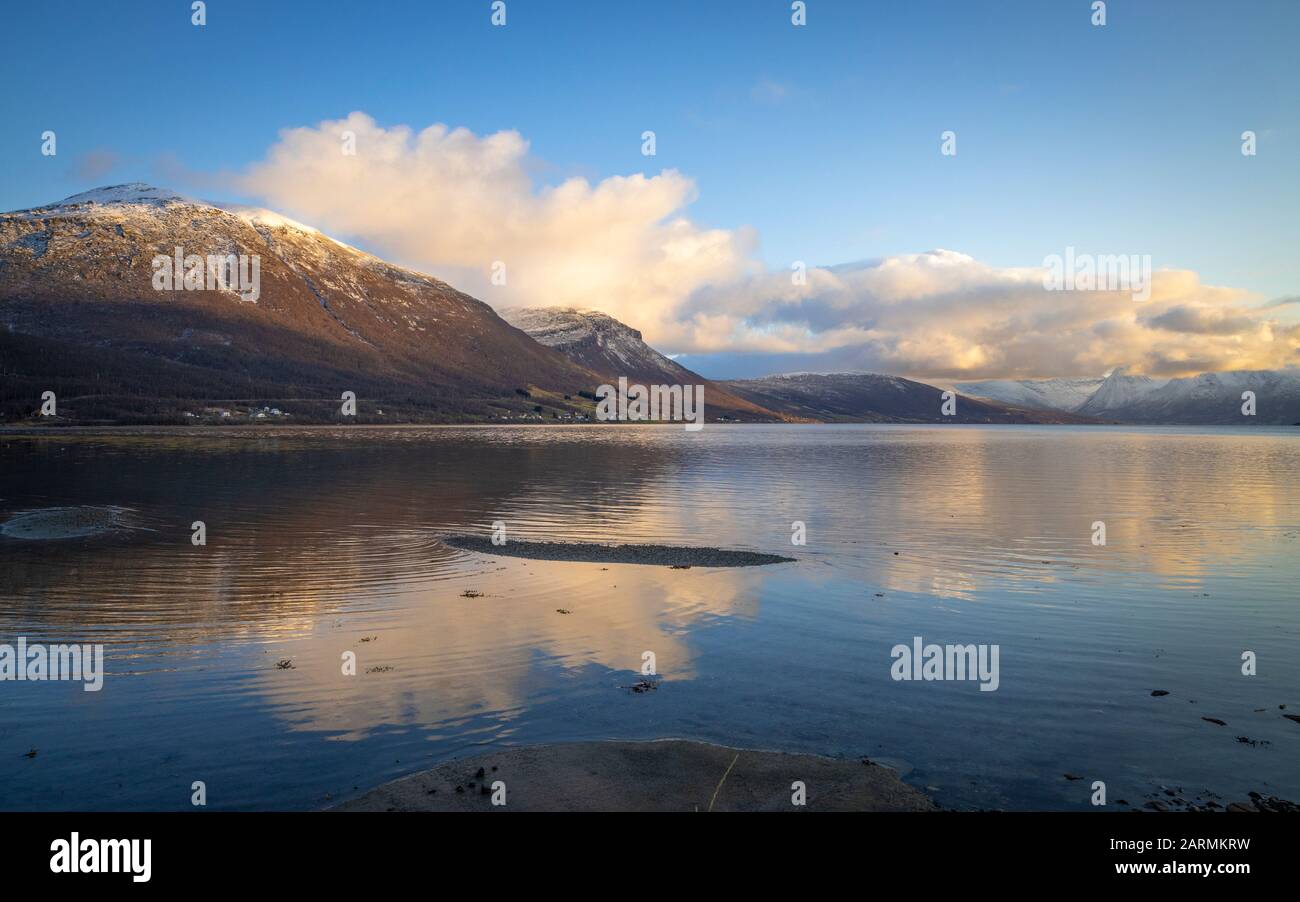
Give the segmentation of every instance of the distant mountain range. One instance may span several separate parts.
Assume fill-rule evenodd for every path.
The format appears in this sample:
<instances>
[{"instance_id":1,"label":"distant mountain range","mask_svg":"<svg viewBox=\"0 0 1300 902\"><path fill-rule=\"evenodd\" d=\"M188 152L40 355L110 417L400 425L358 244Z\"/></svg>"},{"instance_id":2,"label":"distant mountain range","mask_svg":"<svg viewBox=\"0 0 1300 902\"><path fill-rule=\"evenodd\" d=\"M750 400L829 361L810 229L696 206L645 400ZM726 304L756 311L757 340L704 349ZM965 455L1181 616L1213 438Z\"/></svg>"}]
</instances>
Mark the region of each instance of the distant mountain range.
<instances>
[{"instance_id":1,"label":"distant mountain range","mask_svg":"<svg viewBox=\"0 0 1300 902\"><path fill-rule=\"evenodd\" d=\"M559 307L497 311L433 277L396 266L271 211L198 201L139 183L98 189L43 207L0 215L0 422L135 423L238 422L265 412L303 422L336 421L344 391L356 394L357 422L471 422L592 419L596 387L622 378L645 385L704 385L707 419L736 421L1043 423L1116 421L1131 422L1241 423L1241 392L1255 391L1259 423L1300 423L1300 380L1294 371L1212 374L1167 382L1116 372L1106 379L959 383L954 417L941 414L942 389L907 379L873 374L801 374L712 383L647 345L638 330L596 311ZM219 283L188 291L183 278L156 287L154 257L256 257L260 263L257 300ZM57 419L36 417L45 391L57 395Z\"/></svg>"},{"instance_id":2,"label":"distant mountain range","mask_svg":"<svg viewBox=\"0 0 1300 902\"><path fill-rule=\"evenodd\" d=\"M770 409L805 419L832 422L975 423L1086 423L1086 418L1059 411L1018 408L994 402L959 396L955 399L953 415L943 415L942 389L900 377L871 374L824 374L800 373L765 377L761 379L728 381L723 384L738 395Z\"/></svg>"},{"instance_id":3,"label":"distant mountain range","mask_svg":"<svg viewBox=\"0 0 1300 902\"><path fill-rule=\"evenodd\" d=\"M1072 413L1102 421L1141 424L1228 425L1290 425L1300 423L1300 369L1207 373L1184 378L1162 379L1128 373L1121 367L1102 380L1057 379L1036 381L996 381L957 383L958 390L1003 403L1019 403L1041 409ZM1254 415L1243 414L1246 391L1254 394Z\"/></svg>"},{"instance_id":4,"label":"distant mountain range","mask_svg":"<svg viewBox=\"0 0 1300 902\"><path fill-rule=\"evenodd\" d=\"M956 383L954 387L959 391L978 397L1005 404L1034 409L1064 411L1074 411L1090 397L1102 383L1102 378L1089 379L1076 379L1026 380L1014 381L1004 380Z\"/></svg>"}]
</instances>

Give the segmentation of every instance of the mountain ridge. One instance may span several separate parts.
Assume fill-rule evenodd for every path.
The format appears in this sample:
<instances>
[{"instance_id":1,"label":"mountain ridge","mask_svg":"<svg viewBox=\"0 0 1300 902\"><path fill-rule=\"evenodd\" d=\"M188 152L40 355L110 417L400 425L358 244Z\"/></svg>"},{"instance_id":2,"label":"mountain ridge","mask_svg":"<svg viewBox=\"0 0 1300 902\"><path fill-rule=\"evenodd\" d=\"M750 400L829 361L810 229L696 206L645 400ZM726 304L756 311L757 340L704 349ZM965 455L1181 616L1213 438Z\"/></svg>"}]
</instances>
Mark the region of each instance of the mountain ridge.
<instances>
[{"instance_id":1,"label":"mountain ridge","mask_svg":"<svg viewBox=\"0 0 1300 902\"><path fill-rule=\"evenodd\" d=\"M256 207L200 201L143 182L96 188L43 206L0 214L0 422L33 417L46 391L58 397L60 422L185 422L184 417L247 415L278 399L295 399L297 422L337 421L342 392L356 393L358 422L460 422L591 418L593 389L621 376L647 384L702 384L709 418L746 421L1087 423L1300 424L1300 370L1241 371L1162 380L1117 369L1103 379L1005 380L959 383L957 417L941 416L939 388L900 377L858 373L773 375L756 380L709 381L646 344L640 331L599 311L574 308L518 308L501 312L436 278L387 262L281 214ZM201 259L248 255L261 261L256 304L222 283L186 291L182 282L155 289L152 261L172 257L178 248ZM1254 392L1256 415L1243 416L1244 392Z\"/></svg>"},{"instance_id":2,"label":"mountain ridge","mask_svg":"<svg viewBox=\"0 0 1300 902\"><path fill-rule=\"evenodd\" d=\"M1118 367L1102 380L1003 380L957 383L955 387L976 396L999 401L1023 393L1034 392L1043 403L1056 402L1054 409L1111 422L1154 425L1292 425L1300 422L1300 369L1222 371L1165 379L1130 372L1126 367ZM1094 392L1074 404L1077 385L1095 381ZM1255 393L1255 413L1249 416L1241 412L1247 390Z\"/></svg>"},{"instance_id":3,"label":"mountain ridge","mask_svg":"<svg viewBox=\"0 0 1300 902\"><path fill-rule=\"evenodd\" d=\"M655 349L645 342L640 331L600 311L580 308L557 306L508 308L499 311L502 317L544 345L554 348L579 365L596 372L609 374L611 378L626 377L630 382L651 385L704 385L704 403L711 417L741 420L781 421L788 418L731 392L721 383L709 380L683 366Z\"/></svg>"},{"instance_id":4,"label":"mountain ridge","mask_svg":"<svg viewBox=\"0 0 1300 902\"><path fill-rule=\"evenodd\" d=\"M1090 419L1065 413L1015 408L959 395L955 397L955 410L950 416L943 413L944 391L937 387L901 377L866 373L838 373L834 374L796 373L745 380L730 380L722 384L742 396L779 412L833 422L974 423L996 423L1017 424L1094 422Z\"/></svg>"},{"instance_id":5,"label":"mountain ridge","mask_svg":"<svg viewBox=\"0 0 1300 902\"><path fill-rule=\"evenodd\" d=\"M564 399L597 384L595 375L510 325L484 303L431 276L388 263L278 214L241 207L235 211L135 183L87 192L58 203L0 215L0 370L5 376L0 412L21 416L47 389L68 400L65 409L84 417L116 420L153 419L207 398L313 398L334 409L343 391L355 391L364 420L373 401L387 404L389 418L402 414L417 420L450 421L526 414L539 405L531 390L540 389L556 413L580 408ZM254 254L260 258L260 299L254 304L223 290L154 290L152 260L157 255L171 256L178 245L188 255Z\"/></svg>"}]
</instances>

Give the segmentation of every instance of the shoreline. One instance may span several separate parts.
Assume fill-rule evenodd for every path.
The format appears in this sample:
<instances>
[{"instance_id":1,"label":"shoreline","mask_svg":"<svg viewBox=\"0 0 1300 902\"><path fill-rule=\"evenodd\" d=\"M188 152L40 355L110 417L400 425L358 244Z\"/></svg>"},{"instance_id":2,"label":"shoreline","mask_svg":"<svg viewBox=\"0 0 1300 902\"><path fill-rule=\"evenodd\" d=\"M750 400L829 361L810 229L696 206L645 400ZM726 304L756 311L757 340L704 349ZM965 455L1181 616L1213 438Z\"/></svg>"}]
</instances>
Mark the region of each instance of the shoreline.
<instances>
[{"instance_id":1,"label":"shoreline","mask_svg":"<svg viewBox=\"0 0 1300 902\"><path fill-rule=\"evenodd\" d=\"M812 811L937 811L939 807L924 793L904 783L892 769L865 759L833 759L814 755L740 749L690 740L666 739L646 741L593 741L509 748L455 760L395 780L323 810L347 812L554 811L573 812ZM796 782L803 784L805 805L795 804Z\"/></svg>"},{"instance_id":2,"label":"shoreline","mask_svg":"<svg viewBox=\"0 0 1300 902\"><path fill-rule=\"evenodd\" d=\"M62 424L56 425L0 424L0 437L31 438L65 436L210 436L235 438L293 437L327 433L376 433L406 431L460 430L504 430L524 428L551 430L656 429L680 431L681 423L551 423L543 422L493 423L467 421L430 423L285 423L213 424ZM951 423L892 421L774 422L708 422L708 427L803 427L851 429L864 427L894 429L987 429L1034 430L1044 428L1063 431L1090 430L1149 432L1166 431L1176 434L1220 434L1239 431L1293 433L1300 424L1253 424L1135 423L1110 422L1096 423Z\"/></svg>"}]
</instances>

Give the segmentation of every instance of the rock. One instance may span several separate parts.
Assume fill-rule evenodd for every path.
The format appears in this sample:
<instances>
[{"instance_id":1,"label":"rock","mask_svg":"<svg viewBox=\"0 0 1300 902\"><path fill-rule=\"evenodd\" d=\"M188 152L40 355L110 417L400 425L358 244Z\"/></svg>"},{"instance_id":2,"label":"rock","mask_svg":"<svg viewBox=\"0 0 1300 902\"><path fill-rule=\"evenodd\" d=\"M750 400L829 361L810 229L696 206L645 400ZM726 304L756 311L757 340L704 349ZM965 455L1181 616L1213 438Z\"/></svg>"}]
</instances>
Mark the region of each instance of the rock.
<instances>
[{"instance_id":1,"label":"rock","mask_svg":"<svg viewBox=\"0 0 1300 902\"><path fill-rule=\"evenodd\" d=\"M379 786L359 798L336 805L333 810L482 811L488 807L482 791L428 793L429 786L454 787L466 773L495 766L510 774L510 804L501 811L706 811L712 803L715 811L775 811L826 810L841 811L936 810L936 805L917 789L905 784L895 770L884 766L864 767L860 760L731 748L676 740L645 742L590 742L518 748L489 752L479 758L448 761L436 768ZM808 798L808 810L790 804L790 785L797 779L818 790Z\"/></svg>"}]
</instances>

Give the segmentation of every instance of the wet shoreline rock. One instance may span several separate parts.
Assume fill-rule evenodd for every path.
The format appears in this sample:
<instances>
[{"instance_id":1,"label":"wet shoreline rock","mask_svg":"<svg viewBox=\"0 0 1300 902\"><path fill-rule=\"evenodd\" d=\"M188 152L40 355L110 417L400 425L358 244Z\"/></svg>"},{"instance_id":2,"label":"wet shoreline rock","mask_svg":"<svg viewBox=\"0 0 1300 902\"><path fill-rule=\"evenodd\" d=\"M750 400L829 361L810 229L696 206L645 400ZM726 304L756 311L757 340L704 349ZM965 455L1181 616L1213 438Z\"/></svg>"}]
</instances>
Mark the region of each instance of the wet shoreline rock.
<instances>
[{"instance_id":1,"label":"wet shoreline rock","mask_svg":"<svg viewBox=\"0 0 1300 902\"><path fill-rule=\"evenodd\" d=\"M811 755L737 749L687 740L661 740L646 742L586 742L506 749L452 762L392 782L329 809L336 811L783 811L938 811L928 796L903 782L893 770L885 766L864 767L858 759L834 759ZM792 803L794 781L806 784L806 806ZM505 792L506 805L493 805L492 798L499 781ZM473 782L487 786L488 793L455 791Z\"/></svg>"}]
</instances>

